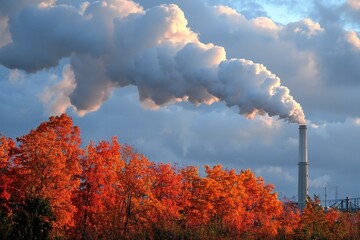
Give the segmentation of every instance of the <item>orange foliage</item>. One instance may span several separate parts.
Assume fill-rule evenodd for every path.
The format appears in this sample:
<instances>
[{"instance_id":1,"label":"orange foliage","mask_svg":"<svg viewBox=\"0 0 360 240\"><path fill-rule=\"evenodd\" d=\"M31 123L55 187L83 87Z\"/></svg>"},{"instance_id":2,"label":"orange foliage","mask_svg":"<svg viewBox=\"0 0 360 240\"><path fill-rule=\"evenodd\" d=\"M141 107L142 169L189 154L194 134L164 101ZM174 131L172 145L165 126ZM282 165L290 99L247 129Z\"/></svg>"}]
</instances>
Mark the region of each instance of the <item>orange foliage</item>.
<instances>
[{"instance_id":1,"label":"orange foliage","mask_svg":"<svg viewBox=\"0 0 360 240\"><path fill-rule=\"evenodd\" d=\"M153 208L153 202L152 204L153 195L151 190L154 177L152 171L154 164L151 162L144 156L135 152L134 149L129 146L123 146L121 150L121 158L124 163L123 167L119 168L117 172L117 180L114 184L116 192L116 196L114 210L114 223L120 231L116 234L123 234L127 235L139 229L149 228L148 223L153 221L153 216L148 214Z\"/></svg>"},{"instance_id":2,"label":"orange foliage","mask_svg":"<svg viewBox=\"0 0 360 240\"><path fill-rule=\"evenodd\" d=\"M340 215L343 215L336 210L332 209L325 211L319 203L319 199L316 195L313 202L309 197L305 210L301 216L299 230L297 236L298 238L307 239L343 239L348 239L346 236L345 226L345 222L341 220Z\"/></svg>"},{"instance_id":3,"label":"orange foliage","mask_svg":"<svg viewBox=\"0 0 360 240\"><path fill-rule=\"evenodd\" d=\"M202 213L202 206L203 208L202 199L199 191L201 184L201 179L198 173L198 168L193 166L190 166L180 169L180 174L182 175L182 179L181 192L179 200L179 204L181 208L180 212L182 213L182 224L185 229L198 226L206 222L205 216ZM200 208L196 208L199 206Z\"/></svg>"},{"instance_id":4,"label":"orange foliage","mask_svg":"<svg viewBox=\"0 0 360 240\"><path fill-rule=\"evenodd\" d=\"M297 206L297 203L289 202L285 202L283 205L283 210L281 215L280 216L279 221L280 225L279 228L279 232L278 234L284 239L288 239L295 234L295 233L299 227L300 217L300 212Z\"/></svg>"},{"instance_id":5,"label":"orange foliage","mask_svg":"<svg viewBox=\"0 0 360 240\"><path fill-rule=\"evenodd\" d=\"M273 192L274 187L271 185L266 185L261 177L256 178L254 174L250 170L242 171L240 176L242 183L246 190L246 193L243 199L241 199L245 206L245 213L241 219L242 225L245 228L246 234L251 236L253 234L262 238L272 238L276 235L279 224L278 219L282 212L282 206L281 202L277 198L277 194Z\"/></svg>"},{"instance_id":6,"label":"orange foliage","mask_svg":"<svg viewBox=\"0 0 360 240\"><path fill-rule=\"evenodd\" d=\"M11 194L10 195L11 190L9 189L12 182L12 178L9 171L11 166L11 162L13 153L12 153L15 147L15 143L12 139L1 136L0 139L0 208L3 208L3 211L7 214L9 214L10 209L9 202Z\"/></svg>"},{"instance_id":7,"label":"orange foliage","mask_svg":"<svg viewBox=\"0 0 360 240\"><path fill-rule=\"evenodd\" d=\"M91 143L86 149L84 154L80 160L82 172L80 176L81 183L79 188L75 193L74 201L77 207L78 211L75 218L77 229L75 236L78 236L84 239L89 238L97 238L110 230L111 224L109 217L112 214L106 210L115 204L115 189L113 185L116 181L116 172L123 164L120 159L120 146L116 138L113 138L112 143L102 141L96 147Z\"/></svg>"},{"instance_id":8,"label":"orange foliage","mask_svg":"<svg viewBox=\"0 0 360 240\"><path fill-rule=\"evenodd\" d=\"M187 221L187 225L191 227L196 227L204 225L208 225L210 231L231 232L241 236L248 237L252 234L264 238L275 236L279 225L277 219L282 211L282 205L273 192L272 185L265 185L261 178L256 178L250 170L242 171L239 175L233 170L223 170L220 164L211 168L205 165L206 177L201 179L197 174L197 169L193 168L186 168L183 172L185 183L189 185L190 195L188 198L189 202L185 208L185 216Z\"/></svg>"},{"instance_id":9,"label":"orange foliage","mask_svg":"<svg viewBox=\"0 0 360 240\"><path fill-rule=\"evenodd\" d=\"M251 239L347 239L360 233L360 214L341 213L334 210L324 211L317 200L308 204L304 212L300 213L294 203L283 203L279 201L272 185L266 184L261 177L257 177L249 170L237 171L223 169L221 165L205 166L205 177L199 176L198 167L190 166L179 168L175 165L163 163L154 163L128 145L120 145L115 137L110 142L102 141L96 144L91 143L82 150L79 129L72 124L71 118L64 114L57 117L51 117L29 133L17 139L18 148L10 138L0 136L0 220L6 222L0 229L13 234L7 227L11 225L12 211L16 211L16 206L25 206L29 199L34 199L41 203L47 203L50 208L45 223L53 226L51 236L73 239ZM38 217L42 214L32 213ZM55 216L53 220L50 211Z\"/></svg>"},{"instance_id":10,"label":"orange foliage","mask_svg":"<svg viewBox=\"0 0 360 240\"><path fill-rule=\"evenodd\" d=\"M182 178L181 174L176 172L176 168L168 164L159 163L153 168L154 182L151 190L155 201L156 202L155 221L165 223L169 221L175 220L180 218L180 212L182 208L180 201L181 197L181 182Z\"/></svg>"},{"instance_id":11,"label":"orange foliage","mask_svg":"<svg viewBox=\"0 0 360 240\"><path fill-rule=\"evenodd\" d=\"M71 202L73 191L79 187L79 180L75 177L82 172L79 165L79 156L81 152L79 147L80 143L80 133L78 128L73 126L71 118L64 114L58 117L50 117L48 122L41 123L38 128L23 136L17 139L20 144L17 150L15 161L16 165L14 168L17 177L14 183L18 191L16 193L18 201L23 201L27 198L38 198L49 199L56 220L53 224L55 229L60 232L68 229L74 225L73 216L76 211L75 207Z\"/></svg>"}]
</instances>

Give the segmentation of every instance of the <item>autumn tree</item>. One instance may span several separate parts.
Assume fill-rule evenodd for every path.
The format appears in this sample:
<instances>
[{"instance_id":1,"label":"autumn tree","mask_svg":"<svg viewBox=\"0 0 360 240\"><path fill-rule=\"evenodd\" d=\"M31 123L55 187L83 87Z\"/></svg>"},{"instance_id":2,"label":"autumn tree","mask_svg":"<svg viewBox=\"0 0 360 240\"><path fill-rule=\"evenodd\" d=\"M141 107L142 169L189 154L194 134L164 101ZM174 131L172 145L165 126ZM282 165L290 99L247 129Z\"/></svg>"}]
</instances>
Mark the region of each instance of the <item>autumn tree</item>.
<instances>
[{"instance_id":1,"label":"autumn tree","mask_svg":"<svg viewBox=\"0 0 360 240\"><path fill-rule=\"evenodd\" d=\"M181 207L180 214L181 212L181 222L182 228L186 231L189 229L198 227L206 223L207 219L205 219L204 212L202 209L197 208L197 206L201 206L203 202L203 199L199 192L202 184L202 179L199 175L198 171L198 167L192 166L186 166L179 170L182 177L181 184L181 192L180 197L178 200L179 204Z\"/></svg>"},{"instance_id":2,"label":"autumn tree","mask_svg":"<svg viewBox=\"0 0 360 240\"><path fill-rule=\"evenodd\" d=\"M183 209L181 198L182 200L182 175L177 171L176 165L172 166L171 164L157 163L159 164L154 165L153 172L154 180L151 191L153 196L153 203L155 208L153 212L153 220L152 227L156 238L162 238L166 235L171 235L173 239L177 236L173 235L180 231L179 230L180 226L178 225L181 218L181 212ZM172 234L168 233L172 230Z\"/></svg>"},{"instance_id":3,"label":"autumn tree","mask_svg":"<svg viewBox=\"0 0 360 240\"><path fill-rule=\"evenodd\" d=\"M300 225L298 230L295 235L297 238L306 239L350 239L346 235L346 224L343 218L341 218L342 214L338 210L330 208L326 210L320 205L320 201L319 197L315 195L313 201L309 196L307 202L306 207L300 217Z\"/></svg>"},{"instance_id":4,"label":"autumn tree","mask_svg":"<svg viewBox=\"0 0 360 240\"><path fill-rule=\"evenodd\" d=\"M15 143L11 138L7 138L4 136L0 136L0 211L4 214L8 214L10 209L8 205L10 197L10 190L9 190L12 180L9 172L12 164L11 163L12 158L14 149L15 147Z\"/></svg>"},{"instance_id":5,"label":"autumn tree","mask_svg":"<svg viewBox=\"0 0 360 240\"><path fill-rule=\"evenodd\" d=\"M279 201L272 185L267 184L250 170L237 171L225 169L220 165L206 166L204 176L200 175L196 166L186 166L181 168L169 163L154 163L127 144L120 145L115 137L110 141L91 142L81 150L79 129L73 125L71 118L64 114L60 116L53 117L25 135L17 138L17 145L9 138L0 135L0 239L46 239L50 238L71 239L304 239L357 239L360 231L360 213L343 213L333 209L324 209L320 204L319 198L310 199L304 211L300 213L294 203L283 203Z\"/></svg>"},{"instance_id":6,"label":"autumn tree","mask_svg":"<svg viewBox=\"0 0 360 240\"><path fill-rule=\"evenodd\" d=\"M17 208L12 219L13 219L13 225L11 230L10 239L24 240L31 239L49 239L49 234L52 227L51 223L53 218L53 216L49 201L44 199L36 198L27 198L24 203L20 204Z\"/></svg>"},{"instance_id":7,"label":"autumn tree","mask_svg":"<svg viewBox=\"0 0 360 240\"><path fill-rule=\"evenodd\" d=\"M81 151L79 147L80 143L80 136L79 127L73 126L72 119L65 114L60 116L50 117L48 121L41 123L39 127L24 136L17 138L19 144L15 160L16 167L13 169L16 171L17 177L15 184L18 190L16 197L23 202L27 199L48 199L55 218L53 225L56 234L60 234L74 225L73 218L76 209L72 202L72 195L74 191L79 185L79 181L76 176L80 174L79 157Z\"/></svg>"},{"instance_id":8,"label":"autumn tree","mask_svg":"<svg viewBox=\"0 0 360 240\"><path fill-rule=\"evenodd\" d=\"M299 211L297 203L289 201L284 201L283 204L283 209L281 214L279 217L279 223L280 223L278 231L278 238L281 239L294 239L295 234L299 227L300 219L300 211Z\"/></svg>"},{"instance_id":9,"label":"autumn tree","mask_svg":"<svg viewBox=\"0 0 360 240\"><path fill-rule=\"evenodd\" d=\"M186 221L189 227L196 228L209 237L216 238L223 236L242 236L245 238L273 238L277 233L277 229L279 225L278 218L282 211L281 203L275 194L271 185L265 185L264 181L260 178L256 178L254 174L249 170L243 171L238 175L235 170L224 170L220 164L213 167L205 166L206 177L202 178L198 176L197 169L191 168L182 171L185 180L184 183L188 185L189 193L188 199L189 203L184 209ZM205 233L200 229L205 227Z\"/></svg>"},{"instance_id":10,"label":"autumn tree","mask_svg":"<svg viewBox=\"0 0 360 240\"><path fill-rule=\"evenodd\" d=\"M151 191L154 178L152 171L154 163L150 161L143 155L138 153L130 146L123 145L120 152L120 157L124 164L116 172L116 180L113 184L116 196L115 199L115 204L113 209L113 218L114 234L117 236L127 236L132 233L139 231L140 228L145 232L150 228L149 223L153 221L152 219L153 215L149 214L154 207L153 202L153 195Z\"/></svg>"},{"instance_id":11,"label":"autumn tree","mask_svg":"<svg viewBox=\"0 0 360 240\"><path fill-rule=\"evenodd\" d=\"M13 181L11 174L11 169L13 157L13 153L15 146L15 142L11 138L7 138L1 135L0 138L0 239L6 239L10 233L11 229L11 215L12 213L10 197L11 197L11 184Z\"/></svg>"},{"instance_id":12,"label":"autumn tree","mask_svg":"<svg viewBox=\"0 0 360 240\"><path fill-rule=\"evenodd\" d=\"M76 196L73 198L78 209L76 216L76 222L77 236L83 239L96 239L102 236L105 236L111 229L111 213L109 210L115 205L115 191L114 184L116 181L116 173L119 168L123 167L123 163L120 158L120 145L117 140L117 138L113 138L111 143L102 140L97 146L91 143L86 147L84 155L82 156L80 160L82 172L79 176L81 181L79 188L76 192Z\"/></svg>"},{"instance_id":13,"label":"autumn tree","mask_svg":"<svg viewBox=\"0 0 360 240\"><path fill-rule=\"evenodd\" d=\"M277 195L274 191L274 187L270 184L265 184L264 180L260 177L256 177L250 170L242 170L239 176L239 182L244 188L244 193L241 197L240 202L241 200L244 212L236 218L233 218L238 225L239 233L245 238L273 239L277 232L279 225L278 219L282 211L282 203L278 200Z\"/></svg>"},{"instance_id":14,"label":"autumn tree","mask_svg":"<svg viewBox=\"0 0 360 240\"><path fill-rule=\"evenodd\" d=\"M224 232L234 229L234 219L243 214L243 203L241 198L244 194L245 189L239 180L238 176L234 170L224 170L221 165L217 165L212 168L205 166L206 177L204 179L200 190L204 198L203 201L203 205L207 207L207 218L212 229L216 232Z\"/></svg>"},{"instance_id":15,"label":"autumn tree","mask_svg":"<svg viewBox=\"0 0 360 240\"><path fill-rule=\"evenodd\" d=\"M343 239L356 240L360 234L360 211L356 211L358 212L341 212L338 221L339 223L343 223L343 229L344 235ZM337 231L341 230L337 225L339 224L335 224L335 226L333 226Z\"/></svg>"}]
</instances>

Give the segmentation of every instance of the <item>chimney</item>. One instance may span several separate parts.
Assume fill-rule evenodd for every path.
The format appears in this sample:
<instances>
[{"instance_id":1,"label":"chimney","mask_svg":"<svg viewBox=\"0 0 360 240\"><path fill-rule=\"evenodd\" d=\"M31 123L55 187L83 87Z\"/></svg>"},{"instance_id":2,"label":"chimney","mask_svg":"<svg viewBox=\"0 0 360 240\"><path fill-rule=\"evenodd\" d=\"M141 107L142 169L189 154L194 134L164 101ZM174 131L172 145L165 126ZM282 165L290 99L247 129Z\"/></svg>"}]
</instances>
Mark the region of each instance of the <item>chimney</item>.
<instances>
[{"instance_id":1,"label":"chimney","mask_svg":"<svg viewBox=\"0 0 360 240\"><path fill-rule=\"evenodd\" d=\"M299 165L298 186L298 206L301 212L305 209L306 205L306 200L308 193L308 166L307 145L307 138L306 129L307 129L306 125L299 125Z\"/></svg>"}]
</instances>

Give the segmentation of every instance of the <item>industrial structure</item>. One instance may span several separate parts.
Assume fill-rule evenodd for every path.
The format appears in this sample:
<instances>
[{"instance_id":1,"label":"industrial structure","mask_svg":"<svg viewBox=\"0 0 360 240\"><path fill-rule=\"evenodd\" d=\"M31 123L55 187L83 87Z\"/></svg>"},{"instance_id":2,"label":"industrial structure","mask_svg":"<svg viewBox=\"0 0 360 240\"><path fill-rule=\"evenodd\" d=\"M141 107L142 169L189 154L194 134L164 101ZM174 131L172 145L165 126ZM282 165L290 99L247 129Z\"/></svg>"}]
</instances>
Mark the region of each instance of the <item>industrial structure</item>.
<instances>
[{"instance_id":1,"label":"industrial structure","mask_svg":"<svg viewBox=\"0 0 360 240\"><path fill-rule=\"evenodd\" d=\"M298 207L302 213L305 208L307 200L308 192L308 158L307 135L307 125L299 125L299 147L298 184ZM332 209L336 209L341 211L352 212L356 212L360 210L360 197L355 198L351 198L347 197L344 199L337 199L337 188L336 191L336 200L326 200L326 187L325 189L325 201L320 201L324 203L322 204L325 210Z\"/></svg>"},{"instance_id":2,"label":"industrial structure","mask_svg":"<svg viewBox=\"0 0 360 240\"><path fill-rule=\"evenodd\" d=\"M306 205L306 201L308 193L308 160L307 139L307 126L305 125L299 125L299 164L298 185L298 206L301 211L305 210Z\"/></svg>"},{"instance_id":3,"label":"industrial structure","mask_svg":"<svg viewBox=\"0 0 360 240\"><path fill-rule=\"evenodd\" d=\"M349 212L356 212L360 210L360 199L359 197L355 198L351 198L347 197L344 199L334 200L330 200L324 201L325 210L330 208L335 209L342 211Z\"/></svg>"}]
</instances>

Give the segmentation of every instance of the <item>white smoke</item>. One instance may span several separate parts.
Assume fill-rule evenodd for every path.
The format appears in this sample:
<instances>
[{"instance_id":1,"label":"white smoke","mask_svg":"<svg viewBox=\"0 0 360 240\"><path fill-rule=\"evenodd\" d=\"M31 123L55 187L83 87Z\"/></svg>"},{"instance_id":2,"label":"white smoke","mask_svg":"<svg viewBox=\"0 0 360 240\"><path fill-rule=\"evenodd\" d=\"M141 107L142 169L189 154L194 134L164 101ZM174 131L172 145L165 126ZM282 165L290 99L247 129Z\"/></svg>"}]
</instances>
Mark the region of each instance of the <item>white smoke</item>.
<instances>
[{"instance_id":1,"label":"white smoke","mask_svg":"<svg viewBox=\"0 0 360 240\"><path fill-rule=\"evenodd\" d=\"M41 101L47 109L50 115L59 115L65 112L67 108L71 106L69 95L76 87L75 79L74 74L71 69L69 65L66 65L63 69L62 73L63 77L61 81L49 87L46 87L44 91L39 97Z\"/></svg>"},{"instance_id":2,"label":"white smoke","mask_svg":"<svg viewBox=\"0 0 360 240\"><path fill-rule=\"evenodd\" d=\"M137 4L128 0L116 0L103 2L91 2L77 7L66 5L43 4L28 6L9 17L9 25L12 41L0 49L0 64L12 69L16 68L31 72L57 66L60 59L69 58L75 81L73 91L62 91L70 100L79 113L97 110L110 95L114 88L130 85L137 86L140 98L144 105L155 108L174 102L189 101L194 104L210 104L216 101L224 101L229 107L237 105L240 114L252 119L257 115L275 116L290 122L304 123L305 119L301 106L291 96L288 88L282 86L279 79L262 65L243 59L227 59L225 48L200 42L198 35L187 27L187 21L182 10L178 6L173 4L156 6L145 11Z\"/></svg>"}]
</instances>

